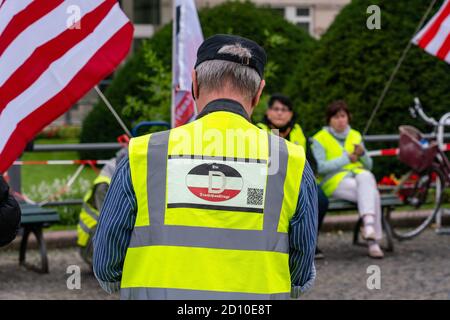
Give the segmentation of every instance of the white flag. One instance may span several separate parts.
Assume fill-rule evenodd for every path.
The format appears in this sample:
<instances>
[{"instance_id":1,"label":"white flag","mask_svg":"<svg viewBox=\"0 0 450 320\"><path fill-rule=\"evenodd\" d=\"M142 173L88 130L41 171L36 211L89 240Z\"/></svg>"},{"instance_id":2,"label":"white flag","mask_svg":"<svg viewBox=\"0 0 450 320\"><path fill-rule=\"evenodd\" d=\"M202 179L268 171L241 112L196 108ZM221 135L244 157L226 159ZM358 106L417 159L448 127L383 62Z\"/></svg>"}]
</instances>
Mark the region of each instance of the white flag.
<instances>
[{"instance_id":1,"label":"white flag","mask_svg":"<svg viewBox=\"0 0 450 320\"><path fill-rule=\"evenodd\" d=\"M172 69L173 75L172 86L172 127L177 127L186 123L193 119L196 114L195 103L191 93L192 82L191 77L191 73L196 61L196 54L199 47L203 41L203 36L195 4L194 0L174 0L173 19L173 56Z\"/></svg>"}]
</instances>

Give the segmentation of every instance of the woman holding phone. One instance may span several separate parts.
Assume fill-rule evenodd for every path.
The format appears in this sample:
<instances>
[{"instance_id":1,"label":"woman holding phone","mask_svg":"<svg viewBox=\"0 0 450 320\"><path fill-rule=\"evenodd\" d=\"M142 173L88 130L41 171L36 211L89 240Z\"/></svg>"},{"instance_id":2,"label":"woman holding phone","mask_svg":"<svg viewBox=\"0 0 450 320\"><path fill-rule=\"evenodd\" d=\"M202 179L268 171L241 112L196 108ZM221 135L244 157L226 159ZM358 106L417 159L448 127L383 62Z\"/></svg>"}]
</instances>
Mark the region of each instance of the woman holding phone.
<instances>
[{"instance_id":1,"label":"woman holding phone","mask_svg":"<svg viewBox=\"0 0 450 320\"><path fill-rule=\"evenodd\" d=\"M350 127L351 115L345 101L339 100L332 103L328 106L326 114L327 125L314 135L312 142L312 151L317 163L317 169L319 176L319 183L327 196L350 201L357 203L359 213L363 219L362 236L368 243L368 255L372 258L383 258L384 254L379 245L382 235L380 196L375 178L371 172L373 164L372 160L366 151L360 133Z\"/></svg>"}]
</instances>

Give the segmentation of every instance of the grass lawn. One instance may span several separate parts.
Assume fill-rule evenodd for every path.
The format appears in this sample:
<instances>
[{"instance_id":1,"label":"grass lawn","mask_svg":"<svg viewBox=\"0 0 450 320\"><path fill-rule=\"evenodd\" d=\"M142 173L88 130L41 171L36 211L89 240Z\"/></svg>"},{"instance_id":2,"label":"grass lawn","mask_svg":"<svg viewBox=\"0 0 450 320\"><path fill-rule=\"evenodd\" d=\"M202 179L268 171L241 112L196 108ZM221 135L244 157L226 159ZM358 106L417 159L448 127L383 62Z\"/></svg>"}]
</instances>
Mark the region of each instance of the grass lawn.
<instances>
[{"instance_id":1,"label":"grass lawn","mask_svg":"<svg viewBox=\"0 0 450 320\"><path fill-rule=\"evenodd\" d=\"M57 196L58 193L72 175L77 171L78 165L24 165L22 168L22 192L32 200L37 202L47 200L51 196L53 200L74 199L79 199L83 197L98 174L90 166L85 166L83 170L68 192ZM25 161L36 160L34 161L51 160L75 160L79 158L78 152L66 151L64 152L25 152L21 159ZM58 207L57 209L61 218L61 223L50 228L52 230L62 230L66 228L73 229L77 223L80 206L72 206L68 207ZM78 143L78 139L37 139L34 144L59 144Z\"/></svg>"},{"instance_id":2,"label":"grass lawn","mask_svg":"<svg viewBox=\"0 0 450 320\"><path fill-rule=\"evenodd\" d=\"M70 176L74 174L78 167L78 165L26 165L22 167L22 185L23 191L27 194L31 191L32 187L40 184L44 182L49 184L53 183L55 179L63 179L67 180ZM25 152L22 158L23 161L32 160L74 160L79 158L78 152L67 151L65 152ZM90 181L94 180L97 174L93 169L88 166L83 169L83 170L76 182L74 183L75 187L79 181L85 179ZM78 140L74 139L41 139L35 141L35 144L53 144L78 143Z\"/></svg>"}]
</instances>

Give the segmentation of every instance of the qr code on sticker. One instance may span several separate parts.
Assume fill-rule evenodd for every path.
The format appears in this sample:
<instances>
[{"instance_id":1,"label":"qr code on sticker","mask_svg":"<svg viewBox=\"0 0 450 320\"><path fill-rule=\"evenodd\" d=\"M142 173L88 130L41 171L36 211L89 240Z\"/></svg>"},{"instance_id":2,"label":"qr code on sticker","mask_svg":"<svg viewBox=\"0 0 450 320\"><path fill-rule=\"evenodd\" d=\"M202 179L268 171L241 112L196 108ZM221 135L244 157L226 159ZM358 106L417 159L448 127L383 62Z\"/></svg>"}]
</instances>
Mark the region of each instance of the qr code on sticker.
<instances>
[{"instance_id":1,"label":"qr code on sticker","mask_svg":"<svg viewBox=\"0 0 450 320\"><path fill-rule=\"evenodd\" d=\"M249 188L247 190L247 204L250 205L262 205L263 203L263 189Z\"/></svg>"}]
</instances>

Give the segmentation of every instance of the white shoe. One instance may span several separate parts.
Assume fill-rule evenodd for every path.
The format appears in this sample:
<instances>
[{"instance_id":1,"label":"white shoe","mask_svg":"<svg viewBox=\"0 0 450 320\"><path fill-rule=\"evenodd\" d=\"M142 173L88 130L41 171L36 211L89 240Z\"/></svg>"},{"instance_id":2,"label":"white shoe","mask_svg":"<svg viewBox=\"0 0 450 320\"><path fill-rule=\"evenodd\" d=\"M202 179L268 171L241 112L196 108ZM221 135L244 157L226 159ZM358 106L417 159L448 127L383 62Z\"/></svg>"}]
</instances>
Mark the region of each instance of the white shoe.
<instances>
[{"instance_id":1,"label":"white shoe","mask_svg":"<svg viewBox=\"0 0 450 320\"><path fill-rule=\"evenodd\" d=\"M365 240L375 240L376 238L376 234L375 229L372 225L368 225L361 228L361 230L362 238Z\"/></svg>"},{"instance_id":2,"label":"white shoe","mask_svg":"<svg viewBox=\"0 0 450 320\"><path fill-rule=\"evenodd\" d=\"M382 259L384 256L384 254L378 243L374 243L369 245L368 252L369 257L376 259Z\"/></svg>"}]
</instances>

